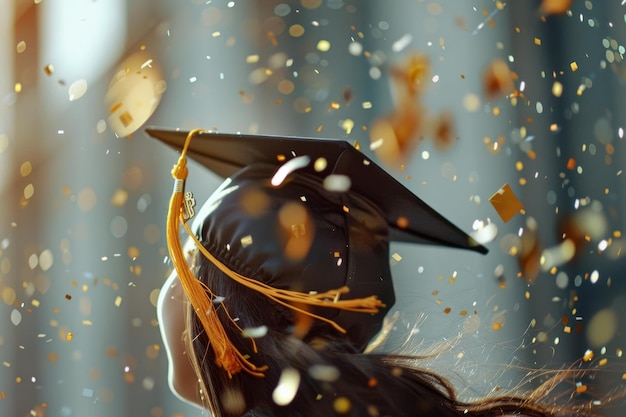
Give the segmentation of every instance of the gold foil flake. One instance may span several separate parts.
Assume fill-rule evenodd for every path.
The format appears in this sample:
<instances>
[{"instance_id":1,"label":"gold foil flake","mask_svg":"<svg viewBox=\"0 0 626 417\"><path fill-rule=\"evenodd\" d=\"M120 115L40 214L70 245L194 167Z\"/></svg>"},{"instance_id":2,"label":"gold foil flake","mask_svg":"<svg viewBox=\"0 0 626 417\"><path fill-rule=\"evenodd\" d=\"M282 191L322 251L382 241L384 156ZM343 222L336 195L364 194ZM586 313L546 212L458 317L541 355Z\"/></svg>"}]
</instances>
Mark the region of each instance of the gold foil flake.
<instances>
[{"instance_id":1,"label":"gold foil flake","mask_svg":"<svg viewBox=\"0 0 626 417\"><path fill-rule=\"evenodd\" d=\"M242 237L240 240L241 245L244 247L246 247L252 244L253 243L253 239L251 235L249 235Z\"/></svg>"},{"instance_id":2,"label":"gold foil flake","mask_svg":"<svg viewBox=\"0 0 626 417\"><path fill-rule=\"evenodd\" d=\"M317 44L316 48L320 51L322 52L326 52L330 50L331 46L331 43L327 40L320 40Z\"/></svg>"},{"instance_id":3,"label":"gold foil flake","mask_svg":"<svg viewBox=\"0 0 626 417\"><path fill-rule=\"evenodd\" d=\"M340 109L341 106L339 102L333 100L330 104L328 110L336 110Z\"/></svg>"},{"instance_id":4,"label":"gold foil flake","mask_svg":"<svg viewBox=\"0 0 626 417\"><path fill-rule=\"evenodd\" d=\"M29 199L33 197L35 191L34 186L32 183L27 185L24 188L23 195L25 199Z\"/></svg>"},{"instance_id":5,"label":"gold foil flake","mask_svg":"<svg viewBox=\"0 0 626 417\"><path fill-rule=\"evenodd\" d=\"M541 9L543 13L548 14L562 14L566 13L569 9L571 5L573 0L542 0Z\"/></svg>"},{"instance_id":6,"label":"gold foil flake","mask_svg":"<svg viewBox=\"0 0 626 417\"><path fill-rule=\"evenodd\" d=\"M22 163L20 167L20 173L22 177L24 177L29 176L32 171L32 165L30 161L26 161Z\"/></svg>"},{"instance_id":7,"label":"gold foil flake","mask_svg":"<svg viewBox=\"0 0 626 417\"><path fill-rule=\"evenodd\" d=\"M508 67L508 64L502 59L498 58L495 59L487 66L483 72L483 80L482 78L484 96L489 100L494 100L502 96L510 94L514 92L514 85L513 80L515 76Z\"/></svg>"},{"instance_id":8,"label":"gold foil flake","mask_svg":"<svg viewBox=\"0 0 626 417\"><path fill-rule=\"evenodd\" d=\"M325 158L321 157L317 159L316 159L314 163L314 168L316 172L320 172L324 171L327 167L328 166L328 162Z\"/></svg>"},{"instance_id":9,"label":"gold foil flake","mask_svg":"<svg viewBox=\"0 0 626 417\"><path fill-rule=\"evenodd\" d=\"M578 68L578 64L574 61L570 63L570 68L572 72L573 72L577 71L579 67Z\"/></svg>"},{"instance_id":10,"label":"gold foil flake","mask_svg":"<svg viewBox=\"0 0 626 417\"><path fill-rule=\"evenodd\" d=\"M288 30L290 36L295 37L293 38L301 37L305 32L305 30L303 26L299 24L295 24L291 26L290 26Z\"/></svg>"},{"instance_id":11,"label":"gold foil flake","mask_svg":"<svg viewBox=\"0 0 626 417\"><path fill-rule=\"evenodd\" d=\"M506 223L524 208L523 204L519 201L508 183L506 183L495 193L488 199L503 221Z\"/></svg>"},{"instance_id":12,"label":"gold foil flake","mask_svg":"<svg viewBox=\"0 0 626 417\"><path fill-rule=\"evenodd\" d=\"M557 97L561 97L561 96L563 92L563 85L562 83L558 81L554 81L551 91L554 96Z\"/></svg>"},{"instance_id":13,"label":"gold foil flake","mask_svg":"<svg viewBox=\"0 0 626 417\"><path fill-rule=\"evenodd\" d=\"M110 204L114 206L121 207L125 204L128 198L128 192L122 189L117 188L119 189L116 189L110 201Z\"/></svg>"},{"instance_id":14,"label":"gold foil flake","mask_svg":"<svg viewBox=\"0 0 626 417\"><path fill-rule=\"evenodd\" d=\"M433 140L436 148L440 151L444 151L448 150L453 146L457 139L454 131L452 114L449 112L442 112L439 116L434 118L433 135Z\"/></svg>"},{"instance_id":15,"label":"gold foil flake","mask_svg":"<svg viewBox=\"0 0 626 417\"><path fill-rule=\"evenodd\" d=\"M586 350L583 356L583 361L588 362L592 360L594 356L594 354L592 350L588 349L589 350Z\"/></svg>"},{"instance_id":16,"label":"gold foil flake","mask_svg":"<svg viewBox=\"0 0 626 417\"><path fill-rule=\"evenodd\" d=\"M118 307L120 306L122 302L122 298L121 296L117 296L115 299L114 304L117 308Z\"/></svg>"},{"instance_id":17,"label":"gold foil flake","mask_svg":"<svg viewBox=\"0 0 626 417\"><path fill-rule=\"evenodd\" d=\"M334 400L333 404L333 408L336 413L344 415L349 413L351 409L352 405L350 400L346 397L341 396L343 397L338 397Z\"/></svg>"}]
</instances>

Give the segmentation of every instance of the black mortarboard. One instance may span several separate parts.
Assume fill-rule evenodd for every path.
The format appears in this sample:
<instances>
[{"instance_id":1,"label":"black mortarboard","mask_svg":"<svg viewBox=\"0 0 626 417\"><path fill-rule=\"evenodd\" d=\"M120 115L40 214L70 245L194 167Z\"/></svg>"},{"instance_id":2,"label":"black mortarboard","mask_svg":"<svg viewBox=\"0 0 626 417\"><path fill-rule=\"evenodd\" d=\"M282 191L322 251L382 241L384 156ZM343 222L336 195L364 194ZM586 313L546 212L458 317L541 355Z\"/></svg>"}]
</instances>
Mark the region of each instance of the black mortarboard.
<instances>
[{"instance_id":1,"label":"black mortarboard","mask_svg":"<svg viewBox=\"0 0 626 417\"><path fill-rule=\"evenodd\" d=\"M440 245L473 250L482 253L488 251L435 211L357 149L345 141L303 138L205 132L197 134L186 150L187 155L217 174L229 179L209 200L194 223L195 232L202 243L218 260L237 273L274 287L308 293L325 291L346 286L350 289L346 299L376 296L386 305L376 314L347 311L320 312L345 329L349 338L361 350L380 329L384 316L394 303L395 298L389 265L389 241L394 241ZM305 246L306 252L294 257L288 254L289 237L280 231L280 211L291 201L303 206L308 213L300 225L292 225L287 234L314 236ZM146 133L179 150L184 148L189 132L162 130L149 128ZM242 208L241 197L246 191L260 191L265 195L262 211L251 216L249 208ZM340 190L332 189L334 183L328 179L347 180L348 186ZM290 161L298 162L280 179L274 182L282 167L288 167Z\"/></svg>"},{"instance_id":2,"label":"black mortarboard","mask_svg":"<svg viewBox=\"0 0 626 417\"><path fill-rule=\"evenodd\" d=\"M309 156L312 160L310 164L300 170L323 179L332 174L348 176L351 181L350 192L359 194L376 204L383 212L389 225L391 240L400 242L421 243L475 250L484 254L487 250L429 206L348 142L339 140L241 134L232 134L207 132L198 134L196 139L189 145L188 155L221 177L226 178L247 166L257 163L265 163L275 165L276 169L295 156ZM177 150L181 150L188 132L147 128L146 133ZM319 158L324 158L327 162L327 168L318 172L312 162Z\"/></svg>"}]
</instances>

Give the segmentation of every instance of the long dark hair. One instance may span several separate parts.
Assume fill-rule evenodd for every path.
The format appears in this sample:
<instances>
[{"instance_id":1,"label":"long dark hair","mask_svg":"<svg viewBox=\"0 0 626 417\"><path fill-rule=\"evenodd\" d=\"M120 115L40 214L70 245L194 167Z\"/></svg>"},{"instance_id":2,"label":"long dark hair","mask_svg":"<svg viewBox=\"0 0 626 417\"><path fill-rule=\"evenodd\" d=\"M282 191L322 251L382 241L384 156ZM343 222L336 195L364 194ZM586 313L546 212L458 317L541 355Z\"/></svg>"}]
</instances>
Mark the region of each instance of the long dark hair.
<instances>
[{"instance_id":1,"label":"long dark hair","mask_svg":"<svg viewBox=\"0 0 626 417\"><path fill-rule=\"evenodd\" d=\"M324 324L314 324L305 337L296 337L294 330L295 319L291 313L263 296L232 281L201 256L198 277L220 297L214 303L226 305L230 315L242 329L263 328L267 333L255 339L258 354L253 352L251 341L232 325L223 308L218 305L217 310L230 338L240 351L248 353L253 364L268 366L263 378L243 372L230 376L215 364L210 343L196 315L189 315L190 343L196 368L200 376L202 400L215 417L245 416L389 416L458 417L501 416L512 415L534 417L567 416L587 416L592 415L584 405L567 408L536 398L546 392L531 392L487 398L473 402L459 401L451 384L442 376L417 366L418 359L411 356L384 354L364 354L356 350L335 330ZM286 405L279 405L273 399L274 392L286 370L296 375L297 393Z\"/></svg>"}]
</instances>

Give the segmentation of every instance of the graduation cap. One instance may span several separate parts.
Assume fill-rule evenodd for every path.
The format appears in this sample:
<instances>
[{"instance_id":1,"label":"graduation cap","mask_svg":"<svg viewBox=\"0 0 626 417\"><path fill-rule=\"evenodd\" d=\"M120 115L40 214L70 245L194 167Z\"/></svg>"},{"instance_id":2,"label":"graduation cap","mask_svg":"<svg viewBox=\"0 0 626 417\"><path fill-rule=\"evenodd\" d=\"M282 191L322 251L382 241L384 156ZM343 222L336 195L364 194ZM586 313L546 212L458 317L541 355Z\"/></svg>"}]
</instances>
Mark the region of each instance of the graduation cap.
<instances>
[{"instance_id":1,"label":"graduation cap","mask_svg":"<svg viewBox=\"0 0 626 417\"><path fill-rule=\"evenodd\" d=\"M389 241L440 245L486 253L486 249L434 210L353 146L345 141L306 138L217 133L200 131L186 132L148 128L147 133L182 153L173 171L176 182L170 213L180 214L180 219L191 234L197 237L197 244L203 255L230 277L289 307L304 303L312 306L311 315L341 330L358 349L362 349L381 328L383 317L396 301L389 266ZM227 180L209 199L194 222L194 232L185 223L189 213L183 198L183 183L186 176L185 154ZM190 268L177 268L187 295L204 305L195 307L197 311L206 311L212 304L204 289L182 278ZM173 239L178 236L177 224L168 222L168 243L174 265L183 253L172 253ZM225 346L218 361L231 374L239 370L228 357L230 346ZM238 352L233 352L242 368L252 373L261 372ZM242 203L245 195L261 195L252 205ZM203 323L207 328L219 323Z\"/></svg>"}]
</instances>

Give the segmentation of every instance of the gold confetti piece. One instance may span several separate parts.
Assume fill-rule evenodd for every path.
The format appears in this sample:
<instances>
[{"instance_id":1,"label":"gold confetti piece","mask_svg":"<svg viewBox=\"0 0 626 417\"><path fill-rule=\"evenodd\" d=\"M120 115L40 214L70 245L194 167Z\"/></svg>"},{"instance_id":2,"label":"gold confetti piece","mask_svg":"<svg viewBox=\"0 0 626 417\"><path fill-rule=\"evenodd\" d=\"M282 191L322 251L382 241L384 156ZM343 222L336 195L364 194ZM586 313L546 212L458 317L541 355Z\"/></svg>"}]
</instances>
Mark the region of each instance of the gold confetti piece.
<instances>
[{"instance_id":1,"label":"gold confetti piece","mask_svg":"<svg viewBox=\"0 0 626 417\"><path fill-rule=\"evenodd\" d=\"M126 202L128 198L128 192L122 189L117 188L119 189L116 189L110 201L110 204L117 207L122 207Z\"/></svg>"},{"instance_id":2,"label":"gold confetti piece","mask_svg":"<svg viewBox=\"0 0 626 417\"><path fill-rule=\"evenodd\" d=\"M14 87L14 91L17 93L20 93L22 90L22 84L18 82L19 83L15 83Z\"/></svg>"},{"instance_id":3,"label":"gold confetti piece","mask_svg":"<svg viewBox=\"0 0 626 417\"><path fill-rule=\"evenodd\" d=\"M317 44L316 48L320 51L322 52L326 52L330 50L331 46L331 43L327 40L320 40Z\"/></svg>"},{"instance_id":4,"label":"gold confetti piece","mask_svg":"<svg viewBox=\"0 0 626 417\"><path fill-rule=\"evenodd\" d=\"M120 306L122 301L122 297L121 296L117 296L114 302L114 304L117 308L118 307Z\"/></svg>"},{"instance_id":5,"label":"gold confetti piece","mask_svg":"<svg viewBox=\"0 0 626 417\"><path fill-rule=\"evenodd\" d=\"M344 129L347 135L351 134L351 132L354 126L354 121L351 119L346 119L342 121L341 128Z\"/></svg>"},{"instance_id":6,"label":"gold confetti piece","mask_svg":"<svg viewBox=\"0 0 626 417\"><path fill-rule=\"evenodd\" d=\"M246 247L252 244L253 243L253 239L251 235L248 235L240 239L240 241L243 247Z\"/></svg>"},{"instance_id":7,"label":"gold confetti piece","mask_svg":"<svg viewBox=\"0 0 626 417\"><path fill-rule=\"evenodd\" d=\"M442 112L440 115L434 118L433 127L433 133L432 138L436 148L440 151L447 151L456 143L457 137L454 132L453 119L451 112Z\"/></svg>"},{"instance_id":8,"label":"gold confetti piece","mask_svg":"<svg viewBox=\"0 0 626 417\"><path fill-rule=\"evenodd\" d=\"M288 31L290 36L295 37L293 38L301 37L305 32L305 30L303 26L299 24L295 24L291 26L290 26Z\"/></svg>"},{"instance_id":9,"label":"gold confetti piece","mask_svg":"<svg viewBox=\"0 0 626 417\"><path fill-rule=\"evenodd\" d=\"M72 341L73 339L73 334L72 332L68 332L66 336L66 340L68 341Z\"/></svg>"},{"instance_id":10,"label":"gold confetti piece","mask_svg":"<svg viewBox=\"0 0 626 417\"><path fill-rule=\"evenodd\" d=\"M558 81L554 81L553 85L552 86L552 93L555 97L559 97L562 95L563 89L563 85L562 83Z\"/></svg>"},{"instance_id":11,"label":"gold confetti piece","mask_svg":"<svg viewBox=\"0 0 626 417\"><path fill-rule=\"evenodd\" d=\"M541 45L541 39L535 37L534 40L535 45L539 45L537 46Z\"/></svg>"},{"instance_id":12,"label":"gold confetti piece","mask_svg":"<svg viewBox=\"0 0 626 417\"><path fill-rule=\"evenodd\" d=\"M573 72L577 71L579 67L578 66L576 62L574 61L570 63L570 68L572 72Z\"/></svg>"},{"instance_id":13,"label":"gold confetti piece","mask_svg":"<svg viewBox=\"0 0 626 417\"><path fill-rule=\"evenodd\" d=\"M20 173L22 177L25 177L29 175L32 171L32 165L30 161L26 161L20 165Z\"/></svg>"},{"instance_id":14,"label":"gold confetti piece","mask_svg":"<svg viewBox=\"0 0 626 417\"><path fill-rule=\"evenodd\" d=\"M509 69L508 65L503 59L497 58L492 61L485 69L483 72L483 78L482 80L484 96L489 100L494 100L500 97L513 93L515 91L513 80L515 76L513 72Z\"/></svg>"},{"instance_id":15,"label":"gold confetti piece","mask_svg":"<svg viewBox=\"0 0 626 417\"><path fill-rule=\"evenodd\" d=\"M124 127L128 127L133 121L133 117L131 115L128 111L126 111L121 114L120 113L119 119L122 124Z\"/></svg>"},{"instance_id":16,"label":"gold confetti piece","mask_svg":"<svg viewBox=\"0 0 626 417\"><path fill-rule=\"evenodd\" d=\"M583 361L588 362L592 360L594 355L593 351L589 349L584 353L582 360L583 358Z\"/></svg>"},{"instance_id":17,"label":"gold confetti piece","mask_svg":"<svg viewBox=\"0 0 626 417\"><path fill-rule=\"evenodd\" d=\"M408 59L406 63L400 67L391 67L390 74L399 91L404 94L408 95L407 99L413 99L422 93L426 84L430 78L430 61L427 55L423 54L413 54ZM403 96L400 102L406 98Z\"/></svg>"},{"instance_id":18,"label":"gold confetti piece","mask_svg":"<svg viewBox=\"0 0 626 417\"><path fill-rule=\"evenodd\" d=\"M561 14L566 13L571 5L573 0L543 0L541 5L541 9L544 13L549 14Z\"/></svg>"},{"instance_id":19,"label":"gold confetti piece","mask_svg":"<svg viewBox=\"0 0 626 417\"><path fill-rule=\"evenodd\" d=\"M577 384L576 387L576 393L583 393L587 391L587 385L581 384Z\"/></svg>"},{"instance_id":20,"label":"gold confetti piece","mask_svg":"<svg viewBox=\"0 0 626 417\"><path fill-rule=\"evenodd\" d=\"M333 403L333 407L334 411L338 414L347 414L350 412L351 408L351 403L349 399L345 397L339 397L335 399Z\"/></svg>"},{"instance_id":21,"label":"gold confetti piece","mask_svg":"<svg viewBox=\"0 0 626 417\"><path fill-rule=\"evenodd\" d=\"M518 199L507 182L495 193L488 199L503 221L506 223L524 208L523 204Z\"/></svg>"}]
</instances>

